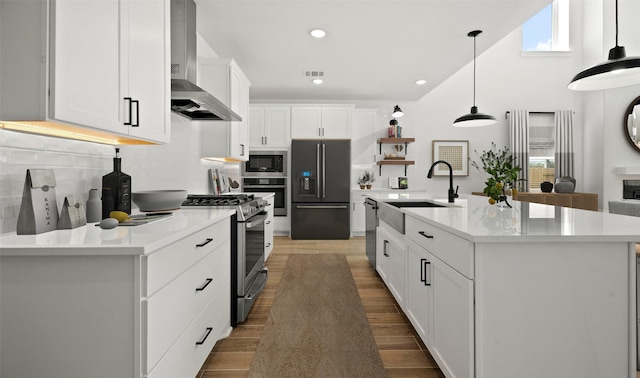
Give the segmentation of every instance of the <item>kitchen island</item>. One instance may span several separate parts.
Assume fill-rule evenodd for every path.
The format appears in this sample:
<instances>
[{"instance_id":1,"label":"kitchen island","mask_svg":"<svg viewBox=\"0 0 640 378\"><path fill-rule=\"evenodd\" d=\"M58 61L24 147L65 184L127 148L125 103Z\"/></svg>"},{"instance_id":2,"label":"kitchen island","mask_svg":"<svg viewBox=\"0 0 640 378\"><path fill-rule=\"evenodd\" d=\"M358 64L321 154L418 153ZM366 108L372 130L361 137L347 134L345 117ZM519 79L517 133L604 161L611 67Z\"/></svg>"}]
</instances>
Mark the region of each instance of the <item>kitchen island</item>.
<instances>
[{"instance_id":1,"label":"kitchen island","mask_svg":"<svg viewBox=\"0 0 640 378\"><path fill-rule=\"evenodd\" d=\"M444 373L450 377L635 377L637 362L636 259L635 244L640 241L640 218L539 204L513 201L513 208L501 209L479 196L464 196L451 205L444 196L410 193L405 195L371 196L384 208L385 202L429 200L445 207L394 208L405 215L404 230L399 230L381 220L378 229L378 250L376 268Z\"/></svg>"},{"instance_id":2,"label":"kitchen island","mask_svg":"<svg viewBox=\"0 0 640 378\"><path fill-rule=\"evenodd\" d=\"M36 235L4 234L0 238L0 377L184 377L195 376L216 342L230 333L231 218L236 210L182 209L173 212L169 217L139 226L121 226L108 230L89 224L74 229L53 231Z\"/></svg>"}]
</instances>

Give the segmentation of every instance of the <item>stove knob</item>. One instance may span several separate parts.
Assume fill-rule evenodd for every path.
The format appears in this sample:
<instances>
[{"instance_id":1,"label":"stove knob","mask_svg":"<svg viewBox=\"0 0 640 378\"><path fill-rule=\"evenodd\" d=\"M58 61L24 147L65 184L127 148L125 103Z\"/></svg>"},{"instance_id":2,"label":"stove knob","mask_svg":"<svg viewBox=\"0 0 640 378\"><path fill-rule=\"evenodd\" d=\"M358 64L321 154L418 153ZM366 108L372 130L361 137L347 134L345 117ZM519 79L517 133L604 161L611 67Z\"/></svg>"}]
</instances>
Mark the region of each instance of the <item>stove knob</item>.
<instances>
[{"instance_id":1,"label":"stove knob","mask_svg":"<svg viewBox=\"0 0 640 378\"><path fill-rule=\"evenodd\" d=\"M243 215L247 216L251 215L251 209L249 207L245 207L242 209Z\"/></svg>"}]
</instances>

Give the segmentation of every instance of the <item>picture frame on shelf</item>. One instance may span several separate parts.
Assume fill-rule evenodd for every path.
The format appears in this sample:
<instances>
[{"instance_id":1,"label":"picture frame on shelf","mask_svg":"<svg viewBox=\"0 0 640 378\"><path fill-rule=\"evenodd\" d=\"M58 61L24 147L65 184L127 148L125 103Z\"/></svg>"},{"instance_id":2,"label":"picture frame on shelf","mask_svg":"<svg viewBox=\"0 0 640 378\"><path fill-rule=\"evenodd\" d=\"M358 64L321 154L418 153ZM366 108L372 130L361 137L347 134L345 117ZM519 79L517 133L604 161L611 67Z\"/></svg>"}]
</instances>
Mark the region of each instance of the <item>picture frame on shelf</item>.
<instances>
[{"instance_id":1,"label":"picture frame on shelf","mask_svg":"<svg viewBox=\"0 0 640 378\"><path fill-rule=\"evenodd\" d=\"M454 176L469 176L469 144L468 140L432 140L432 163L439 160L444 160L452 166ZM438 176L449 176L449 170L447 166L443 164L440 164L434 168L433 175Z\"/></svg>"}]
</instances>

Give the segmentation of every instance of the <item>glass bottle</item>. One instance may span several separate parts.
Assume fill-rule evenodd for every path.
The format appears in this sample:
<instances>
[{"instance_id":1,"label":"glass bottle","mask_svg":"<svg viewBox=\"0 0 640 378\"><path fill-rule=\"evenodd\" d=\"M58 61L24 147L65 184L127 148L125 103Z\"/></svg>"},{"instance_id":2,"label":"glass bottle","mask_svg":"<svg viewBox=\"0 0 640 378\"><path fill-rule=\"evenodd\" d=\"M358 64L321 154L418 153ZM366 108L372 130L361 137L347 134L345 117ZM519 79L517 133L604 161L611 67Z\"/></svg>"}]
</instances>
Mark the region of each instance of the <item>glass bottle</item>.
<instances>
[{"instance_id":1,"label":"glass bottle","mask_svg":"<svg viewBox=\"0 0 640 378\"><path fill-rule=\"evenodd\" d=\"M114 165L113 172L103 176L102 182L103 194L103 216L104 214L104 198L105 194L104 189L109 189L111 197L113 201L113 210L123 211L130 215L131 211L131 176L121 171L121 159L119 156L119 148L116 148L116 155L113 160Z\"/></svg>"}]
</instances>

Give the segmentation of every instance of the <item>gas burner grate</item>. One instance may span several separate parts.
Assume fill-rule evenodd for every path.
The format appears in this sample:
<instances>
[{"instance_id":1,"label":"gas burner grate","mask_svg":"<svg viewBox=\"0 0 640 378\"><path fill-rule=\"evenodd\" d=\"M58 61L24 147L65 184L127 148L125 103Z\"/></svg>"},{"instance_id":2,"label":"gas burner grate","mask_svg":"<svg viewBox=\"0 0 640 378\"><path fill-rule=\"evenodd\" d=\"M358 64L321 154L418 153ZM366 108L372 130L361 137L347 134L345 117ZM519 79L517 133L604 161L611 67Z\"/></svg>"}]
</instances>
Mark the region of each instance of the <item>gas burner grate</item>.
<instances>
[{"instance_id":1,"label":"gas burner grate","mask_svg":"<svg viewBox=\"0 0 640 378\"><path fill-rule=\"evenodd\" d=\"M250 201L254 199L254 195L242 194L236 194L232 195L188 195L186 199L181 206L235 206L243 204Z\"/></svg>"}]
</instances>

